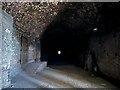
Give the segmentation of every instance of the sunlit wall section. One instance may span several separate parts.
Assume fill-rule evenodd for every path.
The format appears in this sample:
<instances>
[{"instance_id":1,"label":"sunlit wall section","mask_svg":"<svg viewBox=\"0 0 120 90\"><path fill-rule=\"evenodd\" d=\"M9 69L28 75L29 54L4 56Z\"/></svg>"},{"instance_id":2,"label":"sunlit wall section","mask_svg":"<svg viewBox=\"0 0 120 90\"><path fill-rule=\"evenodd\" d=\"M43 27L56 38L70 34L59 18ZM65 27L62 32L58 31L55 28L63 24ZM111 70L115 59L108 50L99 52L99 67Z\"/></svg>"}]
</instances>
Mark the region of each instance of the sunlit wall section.
<instances>
[{"instance_id":1,"label":"sunlit wall section","mask_svg":"<svg viewBox=\"0 0 120 90\"><path fill-rule=\"evenodd\" d=\"M2 63L1 61L2 65L1 63L2 69L2 88L9 87L11 85L11 81L14 76L18 74L18 71L19 73L21 69L19 68L21 67L20 64L20 48L19 33L14 29L13 24L13 20L12 16L11 16L8 14L6 12L2 11L2 33L0 30L0 34L3 34L1 35L0 35L2 39L1 42L2 40L2 61L1 59Z\"/></svg>"},{"instance_id":2,"label":"sunlit wall section","mask_svg":"<svg viewBox=\"0 0 120 90\"><path fill-rule=\"evenodd\" d=\"M12 17L7 14L6 12L2 11L2 87L8 87L9 86L11 82L10 77L10 62L12 59L12 28L13 30L12 23Z\"/></svg>"},{"instance_id":3,"label":"sunlit wall section","mask_svg":"<svg viewBox=\"0 0 120 90\"><path fill-rule=\"evenodd\" d=\"M0 42L2 42L2 5L0 3ZM1 64L2 58L2 43L0 43L0 90L1 90L1 83L2 85L1 81L2 71L1 65L3 64Z\"/></svg>"}]
</instances>

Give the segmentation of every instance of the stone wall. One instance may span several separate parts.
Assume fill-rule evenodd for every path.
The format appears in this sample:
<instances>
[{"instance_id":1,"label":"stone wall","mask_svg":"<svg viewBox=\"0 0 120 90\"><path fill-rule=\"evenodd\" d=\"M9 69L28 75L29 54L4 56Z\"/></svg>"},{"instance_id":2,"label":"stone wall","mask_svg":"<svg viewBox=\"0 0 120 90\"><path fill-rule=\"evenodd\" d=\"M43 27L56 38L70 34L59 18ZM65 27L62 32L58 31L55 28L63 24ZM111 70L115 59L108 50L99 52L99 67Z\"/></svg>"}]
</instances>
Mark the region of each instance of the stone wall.
<instances>
[{"instance_id":1,"label":"stone wall","mask_svg":"<svg viewBox=\"0 0 120 90\"><path fill-rule=\"evenodd\" d=\"M41 57L41 48L40 50L41 46L40 39L38 38L37 37L35 41L36 43L36 60L39 61L40 61Z\"/></svg>"},{"instance_id":2,"label":"stone wall","mask_svg":"<svg viewBox=\"0 0 120 90\"><path fill-rule=\"evenodd\" d=\"M36 60L35 59L35 52L34 54L35 50L35 47L33 45L29 45L28 52L28 58L29 62Z\"/></svg>"},{"instance_id":3,"label":"stone wall","mask_svg":"<svg viewBox=\"0 0 120 90\"><path fill-rule=\"evenodd\" d=\"M28 39L26 37L22 36L21 37L21 64L24 64L28 62L28 55L27 57L28 51Z\"/></svg>"},{"instance_id":4,"label":"stone wall","mask_svg":"<svg viewBox=\"0 0 120 90\"><path fill-rule=\"evenodd\" d=\"M95 53L95 55L97 59L97 63L99 67L100 72L101 72L105 75L111 78L113 78L117 80L120 80L120 32L114 33L116 32L112 32L108 34L100 37L96 36L98 37L95 36L91 38L91 42L90 46L91 48Z\"/></svg>"},{"instance_id":5,"label":"stone wall","mask_svg":"<svg viewBox=\"0 0 120 90\"><path fill-rule=\"evenodd\" d=\"M12 18L12 17L8 15L8 14L3 11L2 14L2 87L8 87L9 86L11 82L10 81L10 76L9 78L10 74L10 61L12 61L12 35L13 29L12 25L13 27L12 21L13 23Z\"/></svg>"},{"instance_id":6,"label":"stone wall","mask_svg":"<svg viewBox=\"0 0 120 90\"><path fill-rule=\"evenodd\" d=\"M0 2L0 42L2 42L2 6ZM2 43L0 43L0 88L1 90L1 85L2 85L1 81L2 71L1 64L2 66L1 62L2 58L1 52L2 54Z\"/></svg>"},{"instance_id":7,"label":"stone wall","mask_svg":"<svg viewBox=\"0 0 120 90\"><path fill-rule=\"evenodd\" d=\"M28 62L36 61L40 61L41 56L40 49L40 42L39 38L36 38L34 43L30 43L29 41L28 49ZM30 42L32 40L29 39Z\"/></svg>"},{"instance_id":8,"label":"stone wall","mask_svg":"<svg viewBox=\"0 0 120 90\"><path fill-rule=\"evenodd\" d=\"M14 28L13 27L13 18L5 12L3 10L2 12L2 29L0 29L1 32L0 33L1 35L0 36L2 36L2 41L1 39L2 43L2 57L1 61L2 65L1 64L2 68L2 85L3 89L4 87L8 87L11 83L11 78L15 76L20 70L20 62L19 64L20 56L20 48L19 37L17 36L18 34Z\"/></svg>"},{"instance_id":9,"label":"stone wall","mask_svg":"<svg viewBox=\"0 0 120 90\"><path fill-rule=\"evenodd\" d=\"M10 79L11 78L18 74L18 72L20 72L21 65L20 64L20 47L21 49L19 37L19 32L18 32L14 29L12 30L14 30L12 34L12 60L10 62L10 77L11 75Z\"/></svg>"}]
</instances>

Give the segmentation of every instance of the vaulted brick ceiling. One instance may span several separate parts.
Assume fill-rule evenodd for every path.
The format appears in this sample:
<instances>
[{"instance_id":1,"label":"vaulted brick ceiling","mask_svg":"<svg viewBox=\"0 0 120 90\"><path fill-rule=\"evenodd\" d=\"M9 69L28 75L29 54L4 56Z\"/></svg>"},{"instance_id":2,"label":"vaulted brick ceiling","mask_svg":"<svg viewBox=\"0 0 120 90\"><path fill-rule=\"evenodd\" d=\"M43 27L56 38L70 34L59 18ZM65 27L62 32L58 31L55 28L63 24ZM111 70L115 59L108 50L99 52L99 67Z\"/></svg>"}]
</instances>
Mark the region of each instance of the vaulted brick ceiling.
<instances>
[{"instance_id":1,"label":"vaulted brick ceiling","mask_svg":"<svg viewBox=\"0 0 120 90\"><path fill-rule=\"evenodd\" d=\"M33 3L20 3L16 2L18 3L3 3L3 9L13 16L14 20L14 25L16 28L18 30L25 33L28 33L28 35L36 35L36 36L43 32L43 31L47 25L51 22L52 22L52 21L57 14L57 13L63 9L65 4L48 3L38 3L40 2L36 3L35 2Z\"/></svg>"},{"instance_id":2,"label":"vaulted brick ceiling","mask_svg":"<svg viewBox=\"0 0 120 90\"><path fill-rule=\"evenodd\" d=\"M57 16L57 22L54 22L56 23L58 22L64 24L64 25L69 27L70 28L76 29L76 27L79 31L81 28L85 28L88 31L94 27L102 18L108 18L108 16L111 18L110 14L114 11L113 9L111 13L111 8L112 8L118 4L112 3L108 3L104 6L108 6L102 9L103 3L56 3L42 3L38 2L22 3L15 2L17 3L10 3L6 2L8 3L3 3L3 9L13 16L14 20L14 25L16 28L16 29L28 34L28 35L32 36L30 35L36 36L41 35L49 24L54 21L54 20ZM110 9L108 9L105 8L109 8ZM101 12L102 10L102 14ZM107 16L105 15L109 15ZM117 18L116 20L118 20ZM56 24L52 24L54 25ZM104 20L103 21L104 23Z\"/></svg>"},{"instance_id":3,"label":"vaulted brick ceiling","mask_svg":"<svg viewBox=\"0 0 120 90\"><path fill-rule=\"evenodd\" d=\"M61 19L67 19L65 20L65 24L67 20L68 18L73 22L67 22L70 25L74 23L75 23L77 24L75 25L80 25L76 23L83 23L84 21L81 21L84 20L83 19L87 21L84 22L92 22L90 20L96 17L97 9L96 7L99 7L95 5L98 5L94 3L81 3L81 6L80 4L72 3L67 3L67 6L66 3L57 3L59 4L53 3L38 3L40 2L36 3L35 2L27 3L20 3L16 2L18 3L3 3L3 9L7 11L8 13L12 15L14 19L14 22L16 29L29 34L30 35L39 35L41 32L41 35L43 31L46 27L46 26L50 24L54 18L56 15L57 17L58 12L62 11L64 8L65 7L66 7L71 10L74 11L74 9L77 13L78 17L77 18L74 12L69 14L68 16L63 15L63 18L61 16ZM77 5L78 9L77 11L76 7ZM79 20L81 19L82 19L83 20Z\"/></svg>"}]
</instances>

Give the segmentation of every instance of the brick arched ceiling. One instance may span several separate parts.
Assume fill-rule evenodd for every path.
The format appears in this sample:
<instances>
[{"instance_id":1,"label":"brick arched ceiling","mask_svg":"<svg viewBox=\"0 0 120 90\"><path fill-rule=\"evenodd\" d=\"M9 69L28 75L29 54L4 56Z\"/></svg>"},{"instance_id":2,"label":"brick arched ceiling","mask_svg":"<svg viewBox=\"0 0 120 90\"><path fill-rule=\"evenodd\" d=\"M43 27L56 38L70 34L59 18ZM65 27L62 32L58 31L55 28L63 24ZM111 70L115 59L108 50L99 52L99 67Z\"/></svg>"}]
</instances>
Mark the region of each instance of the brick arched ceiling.
<instances>
[{"instance_id":1,"label":"brick arched ceiling","mask_svg":"<svg viewBox=\"0 0 120 90\"><path fill-rule=\"evenodd\" d=\"M27 3L23 2L10 3L6 2L8 3L3 3L3 9L13 16L14 20L14 24L17 29L23 32L28 33L31 37L31 35L36 36L43 33L43 32L50 23L54 21L55 18L57 18L55 23L62 23L63 26L67 26L70 28L80 30L81 28L81 27L86 29L86 31L88 31L95 27L98 23L101 27L104 27L104 22L108 24L107 26L111 26L112 24L110 25L109 22L114 22L114 19L120 21L118 11L116 12L115 13L115 8L117 11L117 9L119 10L119 3L105 3L107 4L101 3L63 3L49 3L31 2ZM52 24L55 25L57 24Z\"/></svg>"},{"instance_id":2,"label":"brick arched ceiling","mask_svg":"<svg viewBox=\"0 0 120 90\"><path fill-rule=\"evenodd\" d=\"M3 3L3 9L13 16L14 20L14 25L16 28L16 29L21 31L25 33L28 33L30 35L38 35L43 32L44 28L51 22L58 13L60 11L64 8L64 4L47 3L32 2L28 3L27 1L27 3L23 2L20 3L20 2L13 3L9 2L5 3Z\"/></svg>"}]
</instances>

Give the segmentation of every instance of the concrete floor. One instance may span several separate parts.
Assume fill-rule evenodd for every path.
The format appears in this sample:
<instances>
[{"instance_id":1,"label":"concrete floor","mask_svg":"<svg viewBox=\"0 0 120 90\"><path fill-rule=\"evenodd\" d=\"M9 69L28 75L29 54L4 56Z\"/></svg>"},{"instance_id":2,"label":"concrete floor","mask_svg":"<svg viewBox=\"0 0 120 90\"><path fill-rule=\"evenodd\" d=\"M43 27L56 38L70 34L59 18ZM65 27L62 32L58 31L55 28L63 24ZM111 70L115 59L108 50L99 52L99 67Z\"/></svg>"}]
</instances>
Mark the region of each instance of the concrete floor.
<instances>
[{"instance_id":1,"label":"concrete floor","mask_svg":"<svg viewBox=\"0 0 120 90\"><path fill-rule=\"evenodd\" d=\"M87 72L81 69L71 65L66 65L68 66L53 66L44 68L41 72L37 72L32 68L24 67L25 69L14 78L13 78L12 82L14 87L12 88L36 88L36 90L40 89L41 88L117 88L108 82L98 77L92 76ZM33 64L35 65L31 66L32 67L36 67L37 65Z\"/></svg>"}]
</instances>

